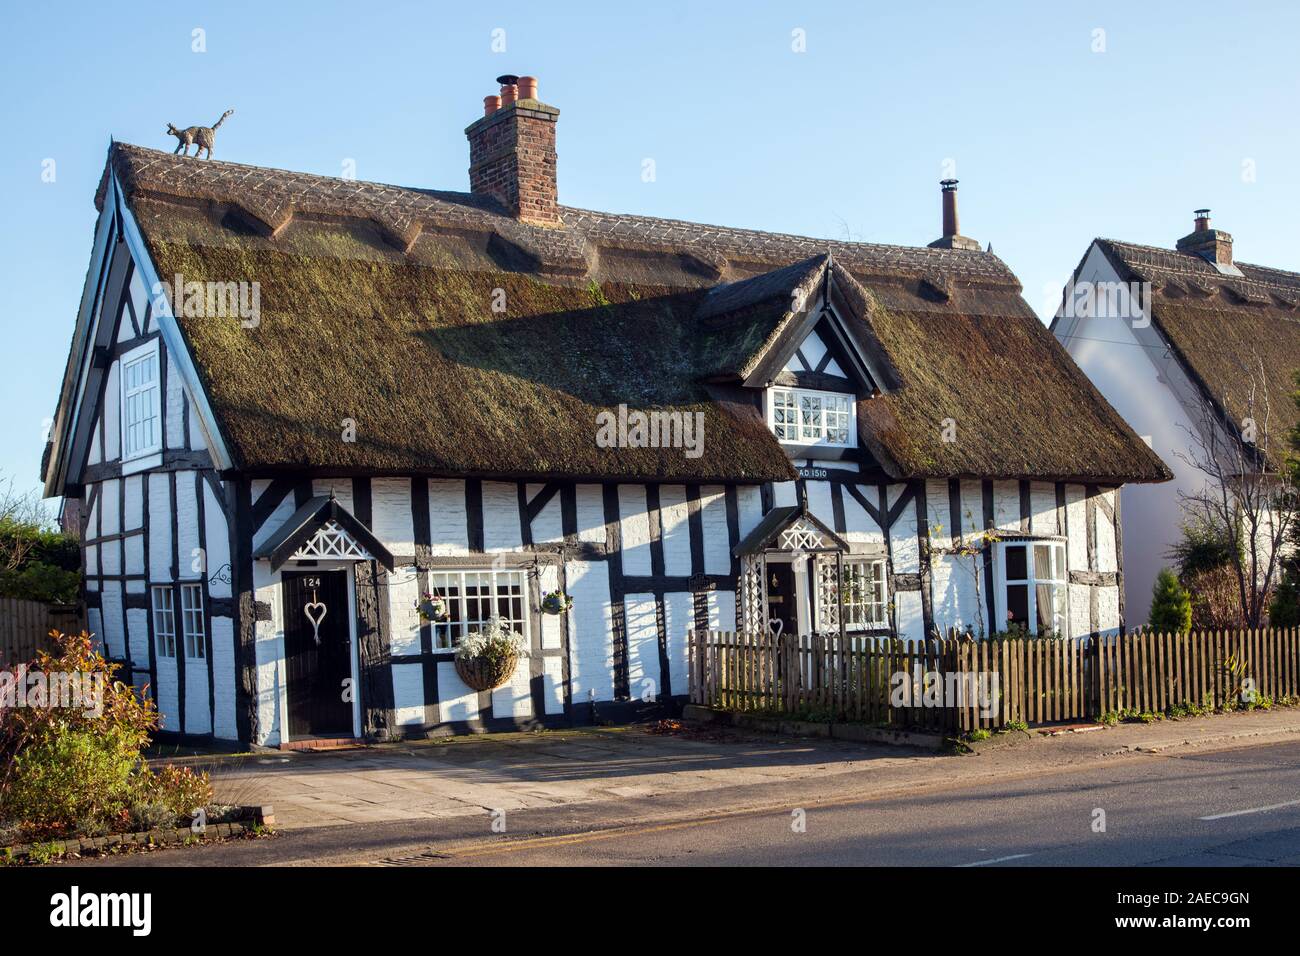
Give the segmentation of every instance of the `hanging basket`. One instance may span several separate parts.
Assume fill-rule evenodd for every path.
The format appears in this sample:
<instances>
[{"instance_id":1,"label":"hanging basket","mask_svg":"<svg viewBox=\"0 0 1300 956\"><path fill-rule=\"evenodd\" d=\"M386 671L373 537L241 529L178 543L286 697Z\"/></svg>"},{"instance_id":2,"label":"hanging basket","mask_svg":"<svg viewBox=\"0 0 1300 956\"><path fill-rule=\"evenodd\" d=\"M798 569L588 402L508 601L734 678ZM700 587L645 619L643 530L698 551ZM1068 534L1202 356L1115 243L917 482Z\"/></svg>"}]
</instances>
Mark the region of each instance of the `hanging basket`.
<instances>
[{"instance_id":1,"label":"hanging basket","mask_svg":"<svg viewBox=\"0 0 1300 956\"><path fill-rule=\"evenodd\" d=\"M506 656L494 659L485 657L465 658L457 656L454 661L456 670L461 679L467 686L476 691L489 691L501 686L509 680L515 671L519 657L513 653Z\"/></svg>"},{"instance_id":2,"label":"hanging basket","mask_svg":"<svg viewBox=\"0 0 1300 956\"><path fill-rule=\"evenodd\" d=\"M548 593L544 596L541 605L543 612L549 615L560 615L565 613L573 607L573 598L559 590Z\"/></svg>"}]
</instances>

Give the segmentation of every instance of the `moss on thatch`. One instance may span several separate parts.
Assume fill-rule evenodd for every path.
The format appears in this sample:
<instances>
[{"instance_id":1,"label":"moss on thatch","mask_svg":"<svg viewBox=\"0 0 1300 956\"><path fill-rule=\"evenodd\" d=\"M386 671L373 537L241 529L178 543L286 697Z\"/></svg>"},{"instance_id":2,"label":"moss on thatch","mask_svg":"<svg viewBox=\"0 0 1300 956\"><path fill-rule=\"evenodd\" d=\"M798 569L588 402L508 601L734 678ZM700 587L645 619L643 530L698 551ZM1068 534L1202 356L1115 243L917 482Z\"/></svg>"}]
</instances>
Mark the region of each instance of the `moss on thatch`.
<instances>
[{"instance_id":1,"label":"moss on thatch","mask_svg":"<svg viewBox=\"0 0 1300 956\"><path fill-rule=\"evenodd\" d=\"M790 477L789 464L756 414L737 418L709 400L698 380L686 330L701 293L604 284L594 289L549 285L526 274L430 268L395 255L385 258L281 252L254 243L150 242L152 255L161 275L182 274L187 281L260 282L261 318L256 328L246 328L236 319L184 318L180 320L212 401L243 468L287 467L456 474L758 480ZM704 455L692 460L679 448L599 448L596 415L619 406L704 414ZM342 441L346 418L355 421L356 442Z\"/></svg>"},{"instance_id":2,"label":"moss on thatch","mask_svg":"<svg viewBox=\"0 0 1300 956\"><path fill-rule=\"evenodd\" d=\"M235 318L181 318L181 325L236 466L257 472L412 473L542 478L756 481L790 479L794 471L751 398L704 385L733 380L780 336L790 307L788 272L809 260L811 240L568 209L564 230L538 230L499 216L473 196L428 193L220 163L201 163L118 145L112 155L160 278L260 284L261 317L255 329ZM1114 481L1162 479L1168 472L1105 403L1024 304L1006 266L990 254L837 243L833 257L861 281L860 341L890 366L885 395L860 402L861 438L877 464L893 477L961 475ZM703 415L703 456L691 459L682 448L600 448L596 415L622 406ZM701 264L759 278L725 303L725 321L710 315ZM399 212L420 223L419 236L407 248L382 224ZM943 441L946 419L956 422L957 442Z\"/></svg>"}]
</instances>

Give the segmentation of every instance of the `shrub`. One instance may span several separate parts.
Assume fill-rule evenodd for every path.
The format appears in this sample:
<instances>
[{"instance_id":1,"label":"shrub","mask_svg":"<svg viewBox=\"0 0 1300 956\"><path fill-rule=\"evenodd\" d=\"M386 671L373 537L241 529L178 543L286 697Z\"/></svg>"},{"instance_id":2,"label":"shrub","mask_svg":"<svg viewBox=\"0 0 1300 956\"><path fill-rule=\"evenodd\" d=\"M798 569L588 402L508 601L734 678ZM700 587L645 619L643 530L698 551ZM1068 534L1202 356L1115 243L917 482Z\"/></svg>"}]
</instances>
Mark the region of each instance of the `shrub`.
<instances>
[{"instance_id":1,"label":"shrub","mask_svg":"<svg viewBox=\"0 0 1300 956\"><path fill-rule=\"evenodd\" d=\"M139 774L136 787L139 800L167 808L173 817L189 817L195 809L209 805L213 797L209 774L205 772L197 773L188 768L170 765L166 765L156 770L147 768Z\"/></svg>"},{"instance_id":2,"label":"shrub","mask_svg":"<svg viewBox=\"0 0 1300 956\"><path fill-rule=\"evenodd\" d=\"M1172 571L1167 568L1160 571L1153 588L1153 600L1148 620L1149 627L1160 633L1184 633L1189 630L1192 618L1192 608L1189 594L1179 583Z\"/></svg>"},{"instance_id":3,"label":"shrub","mask_svg":"<svg viewBox=\"0 0 1300 956\"><path fill-rule=\"evenodd\" d=\"M137 761L137 753L132 747L124 747L119 734L98 734L51 725L29 741L15 757L4 797L4 816L41 827L64 828L84 819L104 819L121 811L129 795L131 775Z\"/></svg>"},{"instance_id":4,"label":"shrub","mask_svg":"<svg viewBox=\"0 0 1300 956\"><path fill-rule=\"evenodd\" d=\"M1271 627L1288 628L1300 626L1300 588L1289 573L1280 582L1276 588L1269 606L1269 623Z\"/></svg>"},{"instance_id":5,"label":"shrub","mask_svg":"<svg viewBox=\"0 0 1300 956\"><path fill-rule=\"evenodd\" d=\"M121 826L132 825L132 809L144 806L161 807L171 821L211 802L212 792L209 777L182 767L166 766L156 770L142 766L140 755L158 721L154 703L114 677L119 669L95 651L89 634L76 635L54 634L55 653L39 653L33 669L47 673L90 675L101 679L103 696L99 708L9 707L0 712L0 819L16 821L40 833L94 832L111 822Z\"/></svg>"},{"instance_id":6,"label":"shrub","mask_svg":"<svg viewBox=\"0 0 1300 956\"><path fill-rule=\"evenodd\" d=\"M1192 604L1192 629L1197 630L1227 629L1241 627L1241 604L1238 581L1234 567L1221 566L1184 577L1183 583L1190 595Z\"/></svg>"},{"instance_id":7,"label":"shrub","mask_svg":"<svg viewBox=\"0 0 1300 956\"><path fill-rule=\"evenodd\" d=\"M177 820L178 815L164 804L155 802L140 802L132 805L129 810L127 819L131 830L136 831L147 831L174 826Z\"/></svg>"}]
</instances>

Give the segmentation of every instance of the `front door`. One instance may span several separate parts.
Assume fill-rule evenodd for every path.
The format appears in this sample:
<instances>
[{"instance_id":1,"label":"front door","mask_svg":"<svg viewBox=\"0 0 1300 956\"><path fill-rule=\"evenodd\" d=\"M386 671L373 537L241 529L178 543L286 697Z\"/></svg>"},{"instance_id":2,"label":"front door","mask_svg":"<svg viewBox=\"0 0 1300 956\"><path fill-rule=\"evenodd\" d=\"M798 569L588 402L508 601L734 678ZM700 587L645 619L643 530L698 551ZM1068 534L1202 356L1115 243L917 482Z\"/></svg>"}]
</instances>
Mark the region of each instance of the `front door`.
<instances>
[{"instance_id":1,"label":"front door","mask_svg":"<svg viewBox=\"0 0 1300 956\"><path fill-rule=\"evenodd\" d=\"M349 679L352 675L350 634L346 570L283 572L288 731L290 738L320 736L351 737L353 733L352 709Z\"/></svg>"},{"instance_id":2,"label":"front door","mask_svg":"<svg viewBox=\"0 0 1300 956\"><path fill-rule=\"evenodd\" d=\"M774 631L779 627L774 621L780 621L779 629L781 634L799 634L795 571L792 564L787 562L768 562L766 571L768 578L767 585L768 617L767 627Z\"/></svg>"}]
</instances>

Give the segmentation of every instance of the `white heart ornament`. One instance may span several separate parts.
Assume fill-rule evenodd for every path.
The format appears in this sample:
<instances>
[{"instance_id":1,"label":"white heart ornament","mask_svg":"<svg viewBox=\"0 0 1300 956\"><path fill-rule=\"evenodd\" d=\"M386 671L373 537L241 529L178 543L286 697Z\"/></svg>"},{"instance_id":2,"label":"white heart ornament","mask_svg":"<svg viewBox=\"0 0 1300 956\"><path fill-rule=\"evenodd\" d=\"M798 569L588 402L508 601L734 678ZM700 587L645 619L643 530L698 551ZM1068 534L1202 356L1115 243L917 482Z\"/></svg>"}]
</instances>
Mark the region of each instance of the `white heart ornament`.
<instances>
[{"instance_id":1,"label":"white heart ornament","mask_svg":"<svg viewBox=\"0 0 1300 956\"><path fill-rule=\"evenodd\" d=\"M776 618L770 618L767 623L769 630L774 634L772 635L779 637L782 631L784 623L782 619Z\"/></svg>"},{"instance_id":2,"label":"white heart ornament","mask_svg":"<svg viewBox=\"0 0 1300 956\"><path fill-rule=\"evenodd\" d=\"M313 636L316 643L320 644L319 627L325 618L327 613L327 607L323 602L313 601L304 605L304 613L308 620L313 625Z\"/></svg>"}]
</instances>

